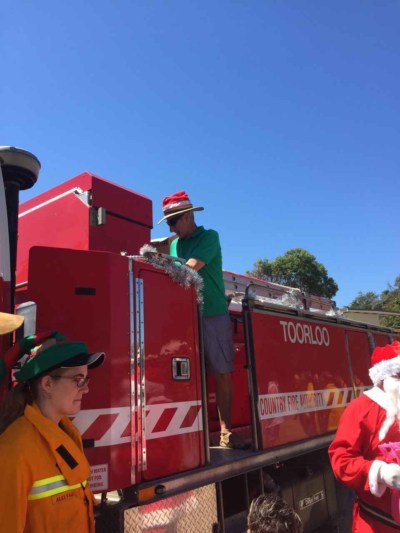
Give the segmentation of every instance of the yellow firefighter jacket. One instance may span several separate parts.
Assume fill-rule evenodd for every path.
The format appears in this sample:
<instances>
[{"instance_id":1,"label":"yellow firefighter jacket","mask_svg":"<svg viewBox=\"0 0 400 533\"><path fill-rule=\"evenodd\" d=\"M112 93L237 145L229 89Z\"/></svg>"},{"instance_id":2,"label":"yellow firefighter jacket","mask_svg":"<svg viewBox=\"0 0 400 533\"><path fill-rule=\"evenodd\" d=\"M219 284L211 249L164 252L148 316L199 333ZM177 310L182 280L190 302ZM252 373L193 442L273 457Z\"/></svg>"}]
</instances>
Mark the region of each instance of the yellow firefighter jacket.
<instances>
[{"instance_id":1,"label":"yellow firefighter jacket","mask_svg":"<svg viewBox=\"0 0 400 533\"><path fill-rule=\"evenodd\" d=\"M68 418L64 417L59 426L42 414L36 405L27 405L24 414L10 425L0 436L0 533L94 533L93 497L87 483L90 472L88 461L84 455L80 434Z\"/></svg>"}]
</instances>

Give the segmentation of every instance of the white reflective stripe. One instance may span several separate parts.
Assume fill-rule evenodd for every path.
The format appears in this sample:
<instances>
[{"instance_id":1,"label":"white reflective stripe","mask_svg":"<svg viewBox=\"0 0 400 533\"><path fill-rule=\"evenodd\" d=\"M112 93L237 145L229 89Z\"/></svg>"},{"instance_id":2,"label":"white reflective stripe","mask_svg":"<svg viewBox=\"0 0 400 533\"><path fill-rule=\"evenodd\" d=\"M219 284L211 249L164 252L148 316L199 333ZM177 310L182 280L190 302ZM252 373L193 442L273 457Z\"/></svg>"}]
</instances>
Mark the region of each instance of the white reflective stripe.
<instances>
[{"instance_id":1,"label":"white reflective stripe","mask_svg":"<svg viewBox=\"0 0 400 533\"><path fill-rule=\"evenodd\" d=\"M19 213L18 217L20 218L47 205L56 201L72 193L82 194L83 190L79 187L75 187L58 195L31 208L26 211Z\"/></svg>"},{"instance_id":2,"label":"white reflective stripe","mask_svg":"<svg viewBox=\"0 0 400 533\"><path fill-rule=\"evenodd\" d=\"M57 481L39 486L36 487L32 487L30 494L31 496L45 492L58 488L62 487L67 486L67 482L64 478L63 480Z\"/></svg>"},{"instance_id":3,"label":"white reflective stripe","mask_svg":"<svg viewBox=\"0 0 400 533\"><path fill-rule=\"evenodd\" d=\"M202 409L200 400L196 400L185 402L176 402L146 405L146 436L147 440L167 437L202 431L202 420L201 415ZM100 435L94 443L95 447L111 446L116 445L130 443L131 439L127 432L127 428L130 423L131 417L131 411L129 406L124 406L101 409L82 409L73 420L74 424L85 438L91 438L90 431L98 432ZM158 424L166 410L170 410L170 419L161 430L156 431ZM198 413L193 412L193 420L184 425L185 418L191 410L197 407ZM104 429L103 415L107 415L110 421L108 426ZM88 431L87 435L84 434Z\"/></svg>"},{"instance_id":4,"label":"white reflective stripe","mask_svg":"<svg viewBox=\"0 0 400 533\"><path fill-rule=\"evenodd\" d=\"M304 413L311 413L324 410L329 410L339 408L344 408L354 397L354 392L352 387L344 388L333 388L305 391L295 391L287 393L269 394L265 394L259 395L259 399L258 406L260 419L265 420ZM359 396L364 391L369 387L364 386L355 388Z\"/></svg>"}]
</instances>

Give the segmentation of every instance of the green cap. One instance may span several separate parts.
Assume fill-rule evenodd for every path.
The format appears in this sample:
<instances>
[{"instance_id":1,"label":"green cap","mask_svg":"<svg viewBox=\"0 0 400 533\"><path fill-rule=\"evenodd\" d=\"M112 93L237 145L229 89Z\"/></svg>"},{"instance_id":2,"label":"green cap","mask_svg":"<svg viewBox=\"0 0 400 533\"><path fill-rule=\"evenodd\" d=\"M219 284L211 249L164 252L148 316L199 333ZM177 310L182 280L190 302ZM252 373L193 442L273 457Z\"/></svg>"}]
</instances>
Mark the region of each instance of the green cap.
<instances>
[{"instance_id":1,"label":"green cap","mask_svg":"<svg viewBox=\"0 0 400 533\"><path fill-rule=\"evenodd\" d=\"M36 349L34 348L31 353L25 361L21 369L15 371L14 378L19 382L25 382L46 372L60 368L88 365L89 368L94 368L102 364L105 355L104 352L89 353L87 346L84 342L77 341L57 340L52 336L39 345Z\"/></svg>"}]
</instances>

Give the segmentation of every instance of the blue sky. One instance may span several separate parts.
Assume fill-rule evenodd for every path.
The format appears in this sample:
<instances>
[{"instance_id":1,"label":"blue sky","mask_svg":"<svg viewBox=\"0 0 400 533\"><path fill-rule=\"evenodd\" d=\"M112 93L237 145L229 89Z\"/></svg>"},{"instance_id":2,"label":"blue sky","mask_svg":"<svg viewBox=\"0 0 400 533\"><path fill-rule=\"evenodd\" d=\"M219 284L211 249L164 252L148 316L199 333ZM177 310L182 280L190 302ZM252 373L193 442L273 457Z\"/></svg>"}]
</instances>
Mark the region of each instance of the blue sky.
<instances>
[{"instance_id":1,"label":"blue sky","mask_svg":"<svg viewBox=\"0 0 400 533\"><path fill-rule=\"evenodd\" d=\"M297 246L312 252L338 284L337 305L346 305L361 291L381 291L400 274L399 231L400 106L399 39L400 2L396 0L229 0L143 0L64 2L7 0L3 2L0 46L2 51L0 144L19 146L34 152L43 164L37 187L20 195L22 201L86 170L147 195L154 201L154 238L169 234L166 225L155 226L161 215L160 203L164 196L181 189L187 190L195 204L207 208L197 216L197 223L219 230L223 248L224 268L242 273L251 268L257 258L272 259Z\"/></svg>"}]
</instances>

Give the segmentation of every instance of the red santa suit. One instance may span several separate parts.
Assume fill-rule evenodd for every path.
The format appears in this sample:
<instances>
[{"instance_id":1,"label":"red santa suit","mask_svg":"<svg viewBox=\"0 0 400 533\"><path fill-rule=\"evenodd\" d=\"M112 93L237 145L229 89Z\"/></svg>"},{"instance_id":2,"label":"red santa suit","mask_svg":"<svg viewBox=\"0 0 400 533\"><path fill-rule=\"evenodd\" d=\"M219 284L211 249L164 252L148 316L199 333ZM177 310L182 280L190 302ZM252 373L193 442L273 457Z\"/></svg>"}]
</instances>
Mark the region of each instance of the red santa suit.
<instances>
[{"instance_id":1,"label":"red santa suit","mask_svg":"<svg viewBox=\"0 0 400 533\"><path fill-rule=\"evenodd\" d=\"M387 442L400 442L400 432L398 422L392 423L383 439L379 433L387 417L388 397L384 390L376 386L350 403L345 410L341 418L338 430L332 443L329 448L329 455L335 476L346 485L354 490L358 497L355 503L353 513L353 533L389 533L400 532L400 526L392 519L391 498L393 489L381 481L379 473L382 465L388 462L377 446ZM394 374L392 362L389 368L386 363L371 368L370 373L371 379L375 384L380 383L386 378ZM396 364L400 370L400 358L397 351ZM374 352L371 362L374 362Z\"/></svg>"}]
</instances>

